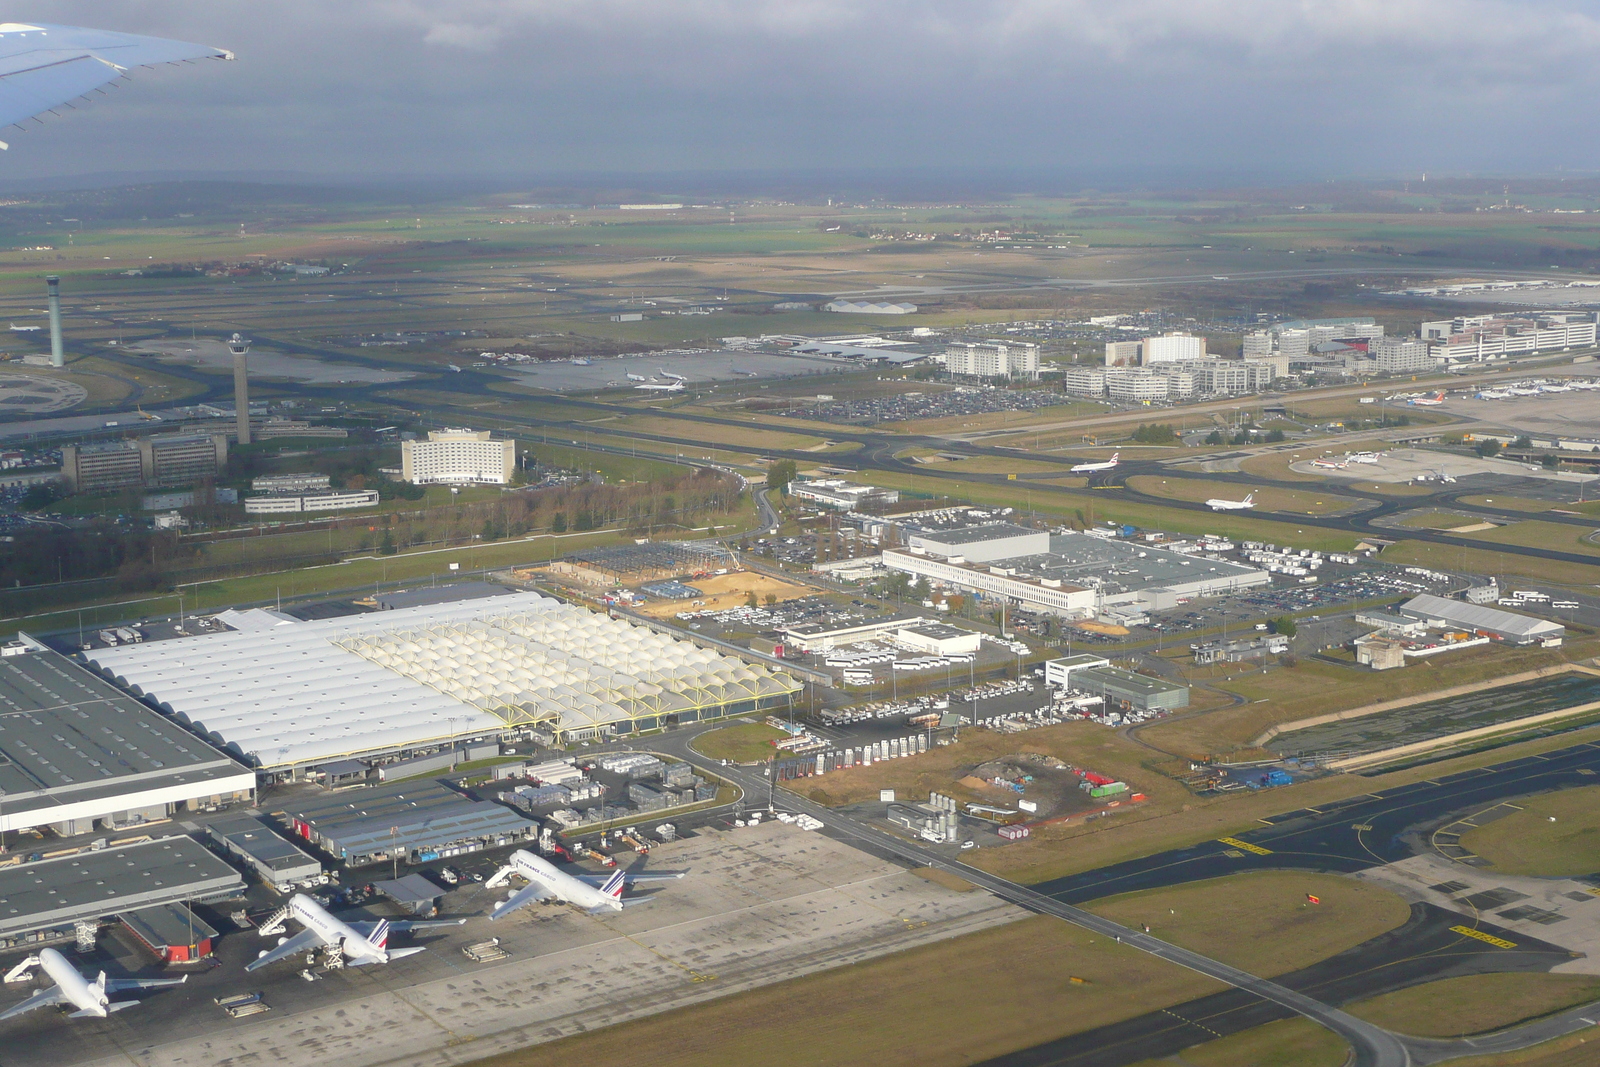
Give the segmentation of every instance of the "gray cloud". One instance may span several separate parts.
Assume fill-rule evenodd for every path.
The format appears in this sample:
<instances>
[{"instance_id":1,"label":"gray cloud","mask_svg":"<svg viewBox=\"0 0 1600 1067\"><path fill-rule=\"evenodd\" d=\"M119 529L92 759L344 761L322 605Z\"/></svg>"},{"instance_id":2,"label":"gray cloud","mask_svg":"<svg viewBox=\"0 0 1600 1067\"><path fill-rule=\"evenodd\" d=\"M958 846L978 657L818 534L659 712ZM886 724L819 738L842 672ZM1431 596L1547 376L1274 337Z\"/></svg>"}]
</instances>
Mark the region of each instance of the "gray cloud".
<instances>
[{"instance_id":1,"label":"gray cloud","mask_svg":"<svg viewBox=\"0 0 1600 1067\"><path fill-rule=\"evenodd\" d=\"M278 0L103 0L90 4L42 2L27 17L190 39L235 50L239 61L138 73L121 93L14 138L0 170L12 176L115 170L263 170L356 175L533 175L552 172L885 167L1181 174L1227 172L1248 176L1596 168L1593 125L1600 4L1551 0L921 0Z\"/></svg>"}]
</instances>

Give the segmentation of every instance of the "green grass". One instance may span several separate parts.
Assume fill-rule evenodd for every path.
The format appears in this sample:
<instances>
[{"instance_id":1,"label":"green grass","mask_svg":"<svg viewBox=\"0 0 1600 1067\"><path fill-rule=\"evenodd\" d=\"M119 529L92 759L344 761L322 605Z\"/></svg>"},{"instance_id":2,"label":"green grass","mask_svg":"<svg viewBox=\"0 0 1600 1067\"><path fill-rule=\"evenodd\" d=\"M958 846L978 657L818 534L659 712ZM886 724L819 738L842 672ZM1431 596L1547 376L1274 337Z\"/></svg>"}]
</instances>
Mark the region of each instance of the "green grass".
<instances>
[{"instance_id":1,"label":"green grass","mask_svg":"<svg viewBox=\"0 0 1600 1067\"><path fill-rule=\"evenodd\" d=\"M1563 586L1592 588L1600 583L1600 565L1589 565L1497 551L1415 541L1403 541L1382 551L1383 562L1411 565L1495 576L1502 578L1527 578Z\"/></svg>"},{"instance_id":2,"label":"green grass","mask_svg":"<svg viewBox=\"0 0 1600 1067\"><path fill-rule=\"evenodd\" d=\"M788 736L785 732L763 723L739 723L717 729L701 735L693 743L693 747L704 756L713 759L724 759L739 763L752 763L771 759L777 751L771 742Z\"/></svg>"},{"instance_id":3,"label":"green grass","mask_svg":"<svg viewBox=\"0 0 1600 1067\"><path fill-rule=\"evenodd\" d=\"M1600 563L1600 547L1585 538L1595 530L1588 527L1563 523L1529 520L1514 523L1491 530L1466 535L1476 540L1498 544L1543 548L1592 556Z\"/></svg>"},{"instance_id":4,"label":"green grass","mask_svg":"<svg viewBox=\"0 0 1600 1067\"><path fill-rule=\"evenodd\" d=\"M1319 490L1299 490L1180 478L1168 479L1153 475L1131 477L1127 483L1130 489L1151 496L1201 502L1211 498L1241 500L1248 494L1253 494L1256 508L1264 512L1305 514L1319 516L1336 514L1361 506L1361 501Z\"/></svg>"},{"instance_id":5,"label":"green grass","mask_svg":"<svg viewBox=\"0 0 1600 1067\"><path fill-rule=\"evenodd\" d=\"M1430 982L1347 1005L1346 1012L1393 1031L1423 1037L1456 1037L1489 1032L1600 999L1600 977L1582 974L1508 973L1469 975Z\"/></svg>"},{"instance_id":6,"label":"green grass","mask_svg":"<svg viewBox=\"0 0 1600 1067\"><path fill-rule=\"evenodd\" d=\"M1309 872L1261 871L1111 897L1084 905L1089 911L1131 927L1147 925L1154 936L1267 978L1304 968L1404 924L1410 917L1409 903L1387 889L1339 875ZM1319 897L1320 903L1309 903L1308 895Z\"/></svg>"},{"instance_id":7,"label":"green grass","mask_svg":"<svg viewBox=\"0 0 1600 1067\"><path fill-rule=\"evenodd\" d=\"M1509 874L1543 877L1581 876L1600 872L1600 785L1539 795L1516 802L1523 810L1471 830L1461 839L1462 846L1491 862L1494 870Z\"/></svg>"}]
</instances>

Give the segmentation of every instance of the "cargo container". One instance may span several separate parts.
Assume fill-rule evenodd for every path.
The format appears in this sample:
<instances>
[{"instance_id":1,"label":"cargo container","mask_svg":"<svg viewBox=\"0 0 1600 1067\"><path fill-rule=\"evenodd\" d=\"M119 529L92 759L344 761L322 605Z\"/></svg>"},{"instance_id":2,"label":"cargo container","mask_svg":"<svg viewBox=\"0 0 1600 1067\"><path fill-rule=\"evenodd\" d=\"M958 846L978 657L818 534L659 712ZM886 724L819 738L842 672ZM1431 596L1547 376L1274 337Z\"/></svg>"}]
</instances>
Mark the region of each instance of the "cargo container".
<instances>
[{"instance_id":1,"label":"cargo container","mask_svg":"<svg viewBox=\"0 0 1600 1067\"><path fill-rule=\"evenodd\" d=\"M1127 791L1128 788L1126 784L1121 782L1110 782L1110 783L1092 788L1089 792L1090 797L1103 797L1113 795Z\"/></svg>"},{"instance_id":2,"label":"cargo container","mask_svg":"<svg viewBox=\"0 0 1600 1067\"><path fill-rule=\"evenodd\" d=\"M1016 840L1030 836L1030 831L1028 827L1024 825L1009 825L1003 826L997 831L999 836L1007 840Z\"/></svg>"}]
</instances>

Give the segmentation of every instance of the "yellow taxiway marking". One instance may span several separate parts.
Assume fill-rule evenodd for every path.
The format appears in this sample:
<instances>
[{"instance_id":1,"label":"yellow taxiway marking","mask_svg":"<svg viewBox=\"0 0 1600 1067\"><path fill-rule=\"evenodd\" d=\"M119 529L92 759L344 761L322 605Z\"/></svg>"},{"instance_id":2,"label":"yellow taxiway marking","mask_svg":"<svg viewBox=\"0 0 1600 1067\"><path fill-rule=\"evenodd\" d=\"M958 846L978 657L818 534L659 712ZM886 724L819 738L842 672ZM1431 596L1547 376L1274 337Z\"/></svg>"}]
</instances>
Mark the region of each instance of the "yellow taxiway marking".
<instances>
[{"instance_id":1,"label":"yellow taxiway marking","mask_svg":"<svg viewBox=\"0 0 1600 1067\"><path fill-rule=\"evenodd\" d=\"M1271 850L1230 837L1218 839L1220 843L1258 855L1271 855Z\"/></svg>"},{"instance_id":2,"label":"yellow taxiway marking","mask_svg":"<svg viewBox=\"0 0 1600 1067\"><path fill-rule=\"evenodd\" d=\"M1502 949L1508 949L1516 947L1515 943L1505 939L1462 925L1458 925L1450 928L1452 932L1476 939Z\"/></svg>"}]
</instances>

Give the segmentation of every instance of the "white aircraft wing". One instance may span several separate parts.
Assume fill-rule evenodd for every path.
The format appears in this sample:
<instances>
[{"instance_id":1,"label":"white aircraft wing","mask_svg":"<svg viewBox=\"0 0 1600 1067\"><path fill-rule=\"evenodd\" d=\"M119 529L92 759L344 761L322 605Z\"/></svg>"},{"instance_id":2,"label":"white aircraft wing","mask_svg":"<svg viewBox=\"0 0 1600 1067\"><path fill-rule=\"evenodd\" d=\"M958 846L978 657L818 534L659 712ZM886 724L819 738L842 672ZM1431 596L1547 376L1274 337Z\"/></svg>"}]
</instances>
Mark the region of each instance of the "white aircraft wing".
<instances>
[{"instance_id":1,"label":"white aircraft wing","mask_svg":"<svg viewBox=\"0 0 1600 1067\"><path fill-rule=\"evenodd\" d=\"M119 80L132 68L210 58L233 59L231 51L166 39L69 26L0 22L0 126L19 124Z\"/></svg>"},{"instance_id":2,"label":"white aircraft wing","mask_svg":"<svg viewBox=\"0 0 1600 1067\"><path fill-rule=\"evenodd\" d=\"M555 898L555 894L547 887L539 883L530 883L495 907L490 916L491 920L499 918L528 904Z\"/></svg>"},{"instance_id":3,"label":"white aircraft wing","mask_svg":"<svg viewBox=\"0 0 1600 1067\"><path fill-rule=\"evenodd\" d=\"M309 928L289 938L247 965L245 971L250 972L278 961L308 950L323 947L326 943L316 931Z\"/></svg>"},{"instance_id":4,"label":"white aircraft wing","mask_svg":"<svg viewBox=\"0 0 1600 1067\"><path fill-rule=\"evenodd\" d=\"M66 1003L67 998L58 986L35 993L27 999L0 1013L0 1021L8 1020L39 1008Z\"/></svg>"},{"instance_id":5,"label":"white aircraft wing","mask_svg":"<svg viewBox=\"0 0 1600 1067\"><path fill-rule=\"evenodd\" d=\"M435 928L456 927L465 925L466 918L445 920L390 920L387 926L391 932L403 932ZM346 923L363 937L369 937L377 923L368 921L356 921Z\"/></svg>"},{"instance_id":6,"label":"white aircraft wing","mask_svg":"<svg viewBox=\"0 0 1600 1067\"><path fill-rule=\"evenodd\" d=\"M167 987L184 984L187 980L187 976L174 979L108 979L106 983L107 993Z\"/></svg>"},{"instance_id":7,"label":"white aircraft wing","mask_svg":"<svg viewBox=\"0 0 1600 1067\"><path fill-rule=\"evenodd\" d=\"M657 882L677 880L683 878L687 872L678 872L672 873L662 872L642 873L625 873L624 877L626 884ZM597 888L602 887L611 875L576 875L577 879Z\"/></svg>"}]
</instances>

